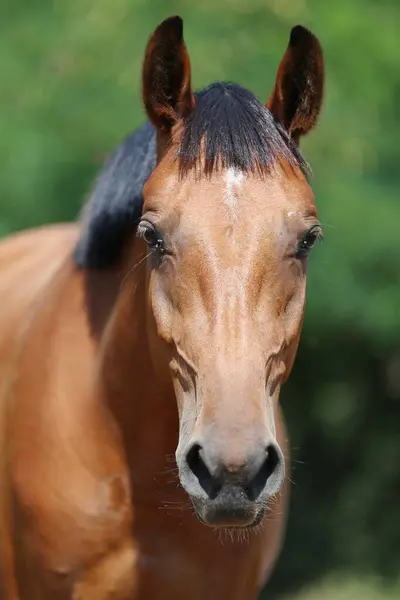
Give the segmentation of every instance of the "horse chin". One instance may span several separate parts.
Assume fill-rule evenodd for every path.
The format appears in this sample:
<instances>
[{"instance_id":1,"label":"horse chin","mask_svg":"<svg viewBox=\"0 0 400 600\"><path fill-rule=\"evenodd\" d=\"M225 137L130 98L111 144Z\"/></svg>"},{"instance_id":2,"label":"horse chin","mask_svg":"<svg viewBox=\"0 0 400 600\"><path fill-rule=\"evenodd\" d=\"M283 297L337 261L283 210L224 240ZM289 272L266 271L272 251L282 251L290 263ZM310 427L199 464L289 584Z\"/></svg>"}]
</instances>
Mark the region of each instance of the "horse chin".
<instances>
[{"instance_id":1,"label":"horse chin","mask_svg":"<svg viewBox=\"0 0 400 600\"><path fill-rule=\"evenodd\" d=\"M255 529L262 523L266 511L265 507L260 506L256 506L231 509L227 507L223 509L212 505L208 506L204 503L200 503L192 498L193 505L197 517L201 523L215 530L234 531L243 531Z\"/></svg>"}]
</instances>

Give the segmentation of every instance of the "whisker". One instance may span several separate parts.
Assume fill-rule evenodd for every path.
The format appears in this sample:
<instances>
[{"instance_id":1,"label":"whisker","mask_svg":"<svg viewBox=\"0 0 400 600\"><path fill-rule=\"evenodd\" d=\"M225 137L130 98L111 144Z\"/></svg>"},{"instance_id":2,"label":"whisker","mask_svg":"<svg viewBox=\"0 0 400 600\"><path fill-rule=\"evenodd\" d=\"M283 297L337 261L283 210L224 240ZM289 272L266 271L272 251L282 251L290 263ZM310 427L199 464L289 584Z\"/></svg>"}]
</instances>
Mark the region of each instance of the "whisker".
<instances>
[{"instance_id":1,"label":"whisker","mask_svg":"<svg viewBox=\"0 0 400 600\"><path fill-rule=\"evenodd\" d=\"M287 477L289 482L294 486L299 489L300 489L297 483L292 479L289 476Z\"/></svg>"},{"instance_id":2,"label":"whisker","mask_svg":"<svg viewBox=\"0 0 400 600\"><path fill-rule=\"evenodd\" d=\"M153 250L151 250L146 254L136 263L131 267L130 268L124 276L121 282L120 287L121 289L127 279L136 269L142 265L151 254Z\"/></svg>"},{"instance_id":3,"label":"whisker","mask_svg":"<svg viewBox=\"0 0 400 600\"><path fill-rule=\"evenodd\" d=\"M337 226L332 225L325 223L320 222L320 225L325 228L328 227L328 228L337 229Z\"/></svg>"}]
</instances>

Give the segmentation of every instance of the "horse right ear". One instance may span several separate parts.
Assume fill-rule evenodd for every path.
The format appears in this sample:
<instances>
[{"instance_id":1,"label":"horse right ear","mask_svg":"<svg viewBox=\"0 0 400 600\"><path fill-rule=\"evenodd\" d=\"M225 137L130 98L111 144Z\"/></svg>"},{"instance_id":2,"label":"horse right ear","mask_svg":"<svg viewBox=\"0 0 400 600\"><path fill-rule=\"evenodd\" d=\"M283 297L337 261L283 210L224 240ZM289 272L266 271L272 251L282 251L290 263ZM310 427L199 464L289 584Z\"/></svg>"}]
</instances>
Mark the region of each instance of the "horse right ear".
<instances>
[{"instance_id":1,"label":"horse right ear","mask_svg":"<svg viewBox=\"0 0 400 600\"><path fill-rule=\"evenodd\" d=\"M321 109L324 85L324 64L322 48L318 39L307 29L301 26L297 26L292 29L289 44L280 64L276 78L275 86L267 104L269 109L284 126L295 142L314 127Z\"/></svg>"},{"instance_id":2,"label":"horse right ear","mask_svg":"<svg viewBox=\"0 0 400 600\"><path fill-rule=\"evenodd\" d=\"M146 50L143 67L142 78L142 97L149 119L158 129L168 132L177 121L188 114L193 108L195 103L191 85L191 72L189 56L183 38L183 22L180 17L176 16L167 19L158 26L149 40Z\"/></svg>"}]
</instances>

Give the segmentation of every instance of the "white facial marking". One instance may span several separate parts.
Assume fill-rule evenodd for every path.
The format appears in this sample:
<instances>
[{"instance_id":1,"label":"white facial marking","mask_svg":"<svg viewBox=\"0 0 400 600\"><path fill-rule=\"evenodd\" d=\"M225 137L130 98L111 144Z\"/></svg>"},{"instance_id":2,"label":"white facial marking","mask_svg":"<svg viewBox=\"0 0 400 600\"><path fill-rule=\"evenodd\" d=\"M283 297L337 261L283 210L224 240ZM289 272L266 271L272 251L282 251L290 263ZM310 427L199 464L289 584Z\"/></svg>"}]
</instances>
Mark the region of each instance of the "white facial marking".
<instances>
[{"instance_id":1,"label":"white facial marking","mask_svg":"<svg viewBox=\"0 0 400 600\"><path fill-rule=\"evenodd\" d=\"M236 169L231 167L227 169L226 174L226 187L227 185L225 201L228 206L233 209L235 204L236 198L236 194L238 189L242 184L244 180L244 174Z\"/></svg>"}]
</instances>

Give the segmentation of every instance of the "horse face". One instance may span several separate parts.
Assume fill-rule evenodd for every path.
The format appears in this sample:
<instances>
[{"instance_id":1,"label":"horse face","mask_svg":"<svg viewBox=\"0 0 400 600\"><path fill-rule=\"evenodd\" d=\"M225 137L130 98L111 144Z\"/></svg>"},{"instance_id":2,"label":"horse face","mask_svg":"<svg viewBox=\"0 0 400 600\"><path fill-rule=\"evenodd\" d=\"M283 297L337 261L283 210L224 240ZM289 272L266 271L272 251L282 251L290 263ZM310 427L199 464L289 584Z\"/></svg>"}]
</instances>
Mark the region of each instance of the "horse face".
<instances>
[{"instance_id":1,"label":"horse face","mask_svg":"<svg viewBox=\"0 0 400 600\"><path fill-rule=\"evenodd\" d=\"M281 385L290 373L299 340L305 301L307 255L321 234L312 194L296 141L314 125L322 98L322 58L319 44L309 31L296 27L278 73L275 89L266 108L241 87L217 84L194 98L190 86L190 64L183 41L181 20L169 19L158 28L149 42L144 65L143 92L145 107L158 132L158 164L144 188L145 204L137 235L148 243L148 299L151 346L155 363L167 365L174 385L180 421L179 441L176 456L181 483L190 496L201 520L215 527L250 527L260 522L269 498L279 491L284 479L284 458L276 439L275 414ZM304 89L291 83L296 69L301 71Z\"/></svg>"}]
</instances>

